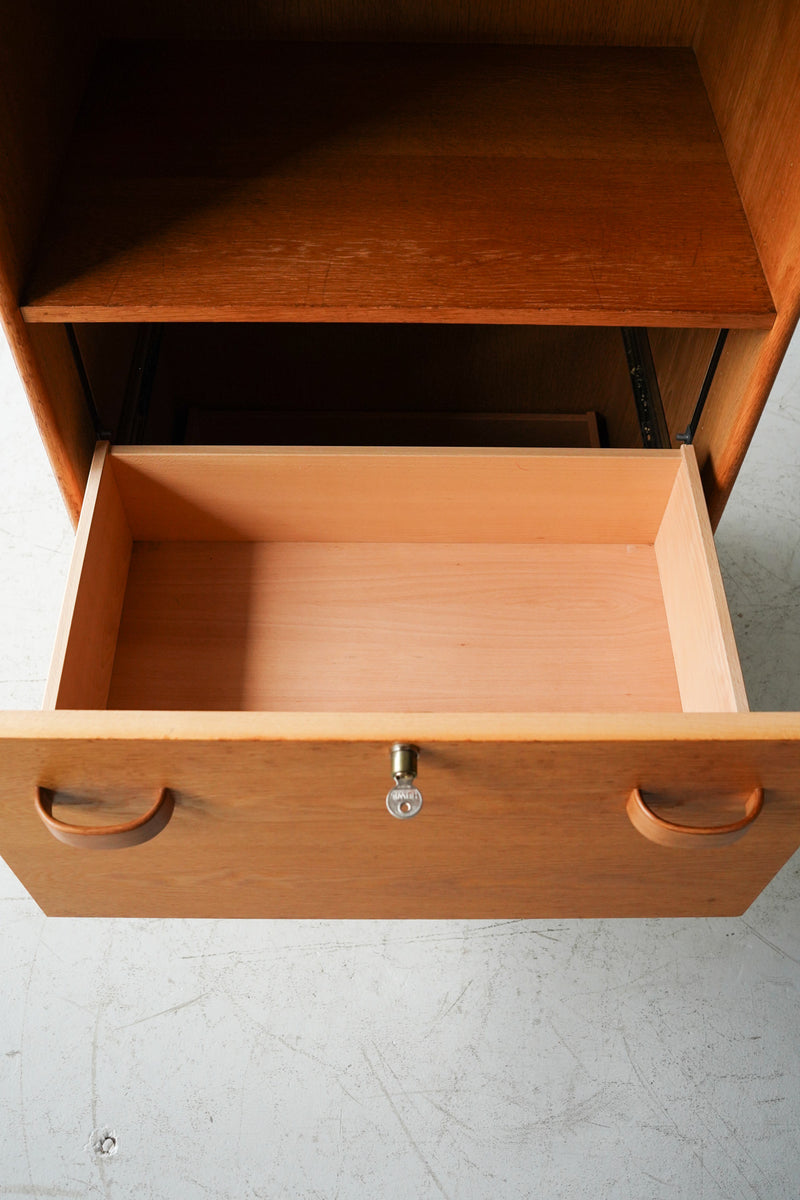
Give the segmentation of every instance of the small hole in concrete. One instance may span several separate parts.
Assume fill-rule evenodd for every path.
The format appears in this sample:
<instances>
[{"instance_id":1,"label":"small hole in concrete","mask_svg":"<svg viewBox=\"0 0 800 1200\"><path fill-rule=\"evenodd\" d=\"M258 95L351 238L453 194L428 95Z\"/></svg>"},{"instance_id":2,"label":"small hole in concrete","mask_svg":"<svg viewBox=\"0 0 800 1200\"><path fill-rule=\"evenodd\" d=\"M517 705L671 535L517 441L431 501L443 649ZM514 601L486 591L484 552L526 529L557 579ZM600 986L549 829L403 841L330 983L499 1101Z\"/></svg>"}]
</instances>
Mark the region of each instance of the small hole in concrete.
<instances>
[{"instance_id":1,"label":"small hole in concrete","mask_svg":"<svg viewBox=\"0 0 800 1200\"><path fill-rule=\"evenodd\" d=\"M105 1129L100 1129L92 1132L87 1148L93 1154L97 1157L104 1158L110 1157L116 1154L118 1150L118 1144L116 1135L113 1130Z\"/></svg>"}]
</instances>

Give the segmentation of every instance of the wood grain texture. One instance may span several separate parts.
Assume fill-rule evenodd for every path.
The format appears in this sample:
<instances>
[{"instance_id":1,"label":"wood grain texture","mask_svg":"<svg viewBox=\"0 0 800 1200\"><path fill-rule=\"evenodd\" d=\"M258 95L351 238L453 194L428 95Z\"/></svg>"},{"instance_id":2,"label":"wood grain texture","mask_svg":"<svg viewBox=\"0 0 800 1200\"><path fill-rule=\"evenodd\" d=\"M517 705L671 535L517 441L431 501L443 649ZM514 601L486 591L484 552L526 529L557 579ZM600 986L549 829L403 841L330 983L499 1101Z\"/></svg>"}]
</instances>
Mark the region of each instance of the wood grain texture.
<instances>
[{"instance_id":1,"label":"wood grain texture","mask_svg":"<svg viewBox=\"0 0 800 1200\"><path fill-rule=\"evenodd\" d=\"M117 45L106 53L92 85L27 293L27 321L134 320L408 321L559 324L771 327L773 308L693 55L681 49L337 45L143 42Z\"/></svg>"},{"instance_id":2,"label":"wood grain texture","mask_svg":"<svg viewBox=\"0 0 800 1200\"><path fill-rule=\"evenodd\" d=\"M576 717L404 714L333 716L329 715L52 713L0 715L3 858L49 915L180 917L473 918L733 915L743 911L800 844L797 765L800 717L784 714ZM137 816L144 788L171 787L177 806L168 828L150 843L112 855L87 855L53 842L33 809L36 784L57 790L56 815L91 824ZM765 787L765 809L746 837L732 847L681 854L646 842L631 825L624 807L634 786L659 799L659 814L681 823L717 824L736 820L755 785ZM421 746L419 784L426 800L423 812L411 821L394 821L386 812L390 744L398 738Z\"/></svg>"},{"instance_id":3,"label":"wood grain texture","mask_svg":"<svg viewBox=\"0 0 800 1200\"><path fill-rule=\"evenodd\" d=\"M50 465L73 524L77 525L84 491L91 463L96 436L86 399L63 326L27 326L5 291L6 301L2 299L2 283L0 283L0 307L6 335L20 375L39 434L46 450Z\"/></svg>"},{"instance_id":4,"label":"wood grain texture","mask_svg":"<svg viewBox=\"0 0 800 1200\"><path fill-rule=\"evenodd\" d=\"M54 0L33 0L21 5L3 5L0 14L0 278L0 316L52 468L72 518L76 521L91 460L94 438L79 381L63 329L35 330L25 327L18 305L40 226L85 81L93 44L78 14L68 12Z\"/></svg>"},{"instance_id":5,"label":"wood grain texture","mask_svg":"<svg viewBox=\"0 0 800 1200\"><path fill-rule=\"evenodd\" d=\"M800 315L800 176L796 167L800 153L800 89L796 86L800 59L800 8L791 0L715 0L707 5L693 45L761 261L776 305L777 317L768 337L739 332L729 338L720 368L725 373L711 396L698 447L712 522L718 521Z\"/></svg>"},{"instance_id":6,"label":"wood grain texture","mask_svg":"<svg viewBox=\"0 0 800 1200\"><path fill-rule=\"evenodd\" d=\"M132 546L131 535L112 473L105 469L109 447L102 442L95 452L79 521L43 704L44 708L105 708L114 659Z\"/></svg>"},{"instance_id":7,"label":"wood grain texture","mask_svg":"<svg viewBox=\"0 0 800 1200\"><path fill-rule=\"evenodd\" d=\"M161 542L134 546L108 701L108 708L286 711L680 711L681 705L655 553L651 546L433 544ZM715 667L697 655L696 672Z\"/></svg>"},{"instance_id":8,"label":"wood grain texture","mask_svg":"<svg viewBox=\"0 0 800 1200\"><path fill-rule=\"evenodd\" d=\"M95 21L106 37L241 37L309 40L529 42L563 44L568 43L690 45L702 4L699 0L606 0L601 5L592 0L436 0L396 0L391 5L372 0L338 0L334 6L324 0L295 0L290 4L277 5L265 0L169 0L116 0L113 5L95 2Z\"/></svg>"},{"instance_id":9,"label":"wood grain texture","mask_svg":"<svg viewBox=\"0 0 800 1200\"><path fill-rule=\"evenodd\" d=\"M432 542L653 544L681 461L679 451L548 450L389 448L225 448L136 447L113 449L109 459L134 540Z\"/></svg>"},{"instance_id":10,"label":"wood grain texture","mask_svg":"<svg viewBox=\"0 0 800 1200\"><path fill-rule=\"evenodd\" d=\"M655 544L655 548L669 627L683 710L704 712L748 711L744 683L693 449L687 446L682 451L683 460Z\"/></svg>"}]
</instances>

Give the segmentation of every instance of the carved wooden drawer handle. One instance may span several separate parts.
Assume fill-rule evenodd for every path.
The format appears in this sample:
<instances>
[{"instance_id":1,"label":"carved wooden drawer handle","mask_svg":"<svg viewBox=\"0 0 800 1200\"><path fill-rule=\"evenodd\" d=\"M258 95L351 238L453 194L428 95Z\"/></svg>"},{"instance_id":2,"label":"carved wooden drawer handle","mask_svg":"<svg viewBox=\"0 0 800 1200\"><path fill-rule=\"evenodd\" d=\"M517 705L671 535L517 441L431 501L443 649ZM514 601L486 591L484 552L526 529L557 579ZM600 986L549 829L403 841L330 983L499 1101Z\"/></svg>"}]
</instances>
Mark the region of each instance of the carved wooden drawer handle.
<instances>
[{"instance_id":1,"label":"carved wooden drawer handle","mask_svg":"<svg viewBox=\"0 0 800 1200\"><path fill-rule=\"evenodd\" d=\"M107 826L77 826L60 821L52 815L53 790L37 786L35 804L37 813L53 837L70 846L91 849L119 849L138 845L151 839L163 830L169 821L174 808L174 798L169 788L163 788L156 803L142 816L126 823Z\"/></svg>"},{"instance_id":2,"label":"carved wooden drawer handle","mask_svg":"<svg viewBox=\"0 0 800 1200\"><path fill-rule=\"evenodd\" d=\"M761 811L764 798L763 788L758 787L753 790L746 803L744 817L733 823L717 826L685 826L665 820L652 811L645 802L640 789L636 788L632 791L627 803L627 814L637 831L650 840L664 846L702 849L728 845L738 840L755 820Z\"/></svg>"}]
</instances>

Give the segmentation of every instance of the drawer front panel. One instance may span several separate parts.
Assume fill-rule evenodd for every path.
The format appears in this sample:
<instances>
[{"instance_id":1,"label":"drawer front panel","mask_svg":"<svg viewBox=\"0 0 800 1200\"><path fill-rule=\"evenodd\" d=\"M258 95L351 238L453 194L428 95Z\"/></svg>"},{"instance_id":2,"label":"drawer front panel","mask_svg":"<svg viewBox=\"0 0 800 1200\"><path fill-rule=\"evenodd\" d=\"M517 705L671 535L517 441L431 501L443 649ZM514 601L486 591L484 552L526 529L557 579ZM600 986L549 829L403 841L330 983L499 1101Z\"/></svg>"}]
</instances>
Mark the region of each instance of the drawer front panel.
<instances>
[{"instance_id":1,"label":"drawer front panel","mask_svg":"<svg viewBox=\"0 0 800 1200\"><path fill-rule=\"evenodd\" d=\"M199 714L25 713L0 718L2 855L49 915L171 917L483 918L732 915L744 911L800 843L799 765L800 717L759 714L593 717L537 716L323 715ZM118 850L85 850L55 842L34 809L36 787L54 790L56 816L72 823L118 826L150 808L166 786L176 801L171 821L150 841ZM756 787L764 787L764 809L735 845L692 848L654 844L636 831L625 811L635 787L664 818L682 824L725 826L743 815L745 802ZM418 784L425 798L422 811L411 820L394 820L386 810L391 743L401 738L420 745Z\"/></svg>"}]
</instances>

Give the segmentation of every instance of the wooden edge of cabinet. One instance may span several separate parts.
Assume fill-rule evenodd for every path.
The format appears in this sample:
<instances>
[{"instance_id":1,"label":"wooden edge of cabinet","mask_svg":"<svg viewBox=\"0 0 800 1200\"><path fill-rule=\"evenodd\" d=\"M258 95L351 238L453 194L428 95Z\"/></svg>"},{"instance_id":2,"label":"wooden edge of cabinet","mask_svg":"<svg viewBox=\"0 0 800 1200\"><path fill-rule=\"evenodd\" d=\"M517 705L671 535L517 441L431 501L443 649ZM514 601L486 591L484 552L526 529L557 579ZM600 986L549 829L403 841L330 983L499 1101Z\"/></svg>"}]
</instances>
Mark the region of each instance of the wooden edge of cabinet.
<instances>
[{"instance_id":1,"label":"wooden edge of cabinet","mask_svg":"<svg viewBox=\"0 0 800 1200\"><path fill-rule=\"evenodd\" d=\"M64 329L59 326L31 326L25 323L8 292L0 265L0 334L4 331L25 391L33 418L73 526L77 526L91 461L95 433Z\"/></svg>"},{"instance_id":2,"label":"wooden edge of cabinet","mask_svg":"<svg viewBox=\"0 0 800 1200\"><path fill-rule=\"evenodd\" d=\"M264 458L299 456L320 458L357 457L440 457L465 458L474 457L591 458L606 461L617 459L638 459L649 462L661 459L675 460L683 454L680 448L651 449L645 450L640 447L525 447L437 446L301 445L173 445L165 444L127 445L122 444L111 447L110 454L113 459L206 459L247 456Z\"/></svg>"},{"instance_id":3,"label":"wooden edge of cabinet","mask_svg":"<svg viewBox=\"0 0 800 1200\"><path fill-rule=\"evenodd\" d=\"M395 323L509 325L618 327L627 324L643 325L667 329L734 329L768 331L774 327L776 315L773 303L767 298L757 311L746 313L724 309L692 309L687 306L679 311L649 305L633 309L621 305L604 310L586 306L531 309L501 308L386 306L379 309L350 305L339 308L314 305L278 304L263 300L256 303L233 303L221 309L213 303L132 303L117 307L102 304L94 305L41 299L27 301L20 309L26 325L77 323L127 324L133 322L196 323L261 322L288 323Z\"/></svg>"},{"instance_id":4,"label":"wooden edge of cabinet","mask_svg":"<svg viewBox=\"0 0 800 1200\"><path fill-rule=\"evenodd\" d=\"M425 742L497 742L564 741L607 742L661 741L666 742L800 740L800 713L633 713L611 714L574 713L432 713L230 712L65 710L48 712L14 711L0 712L0 739L104 740L185 742L206 741L357 741L381 742L410 741L419 743L423 751Z\"/></svg>"}]
</instances>

